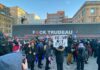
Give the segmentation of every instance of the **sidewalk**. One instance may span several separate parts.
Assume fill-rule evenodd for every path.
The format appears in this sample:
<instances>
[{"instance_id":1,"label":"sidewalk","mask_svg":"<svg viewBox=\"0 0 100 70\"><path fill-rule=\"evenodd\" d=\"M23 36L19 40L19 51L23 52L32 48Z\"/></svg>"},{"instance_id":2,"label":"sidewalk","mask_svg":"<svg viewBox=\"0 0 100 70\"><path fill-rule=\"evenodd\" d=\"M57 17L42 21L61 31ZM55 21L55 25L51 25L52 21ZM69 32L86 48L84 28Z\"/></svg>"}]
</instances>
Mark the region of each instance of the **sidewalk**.
<instances>
[{"instance_id":1,"label":"sidewalk","mask_svg":"<svg viewBox=\"0 0 100 70\"><path fill-rule=\"evenodd\" d=\"M97 70L98 67L96 63L96 58L92 57L90 58L89 59L88 64L85 64L85 66L84 70ZM76 70L76 63L69 65L66 64L66 59L64 62L64 70ZM56 65L55 57L54 59L50 65L51 69L49 70L57 70ZM35 70L45 70L45 60L42 61L43 65L42 69L39 69L37 66L37 64L35 64ZM29 70L30 70L30 69L29 68Z\"/></svg>"}]
</instances>

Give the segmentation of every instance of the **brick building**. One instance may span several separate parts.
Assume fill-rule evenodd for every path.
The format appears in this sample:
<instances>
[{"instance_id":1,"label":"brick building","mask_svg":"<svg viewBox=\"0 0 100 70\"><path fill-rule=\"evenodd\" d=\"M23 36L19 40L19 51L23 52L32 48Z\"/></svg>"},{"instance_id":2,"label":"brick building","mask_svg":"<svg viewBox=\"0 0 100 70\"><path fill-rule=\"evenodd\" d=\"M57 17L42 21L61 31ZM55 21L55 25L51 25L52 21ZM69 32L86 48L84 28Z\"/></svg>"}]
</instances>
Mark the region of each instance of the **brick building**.
<instances>
[{"instance_id":1,"label":"brick building","mask_svg":"<svg viewBox=\"0 0 100 70\"><path fill-rule=\"evenodd\" d=\"M73 23L96 23L100 22L100 1L86 1L82 6L73 17Z\"/></svg>"},{"instance_id":2,"label":"brick building","mask_svg":"<svg viewBox=\"0 0 100 70\"><path fill-rule=\"evenodd\" d=\"M53 24L53 23L57 24L62 23L66 23L67 22L67 18L65 18L65 12L63 11L57 11L57 13L49 14L47 12L47 19L45 20L45 24Z\"/></svg>"},{"instance_id":3,"label":"brick building","mask_svg":"<svg viewBox=\"0 0 100 70\"><path fill-rule=\"evenodd\" d=\"M10 11L9 7L7 7L2 4L0 4L0 32L4 32L3 33L11 35L12 30L12 26L13 22L14 22L12 17L10 17Z\"/></svg>"}]
</instances>

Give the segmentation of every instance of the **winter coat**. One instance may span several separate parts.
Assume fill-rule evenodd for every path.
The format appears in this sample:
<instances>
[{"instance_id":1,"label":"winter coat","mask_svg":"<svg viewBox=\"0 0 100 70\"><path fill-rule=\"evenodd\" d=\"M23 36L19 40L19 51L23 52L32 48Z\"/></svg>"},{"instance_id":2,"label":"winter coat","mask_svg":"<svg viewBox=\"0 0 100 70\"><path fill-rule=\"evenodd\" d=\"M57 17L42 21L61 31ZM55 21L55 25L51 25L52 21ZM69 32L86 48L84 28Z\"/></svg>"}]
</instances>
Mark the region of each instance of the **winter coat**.
<instances>
[{"instance_id":1,"label":"winter coat","mask_svg":"<svg viewBox=\"0 0 100 70\"><path fill-rule=\"evenodd\" d=\"M45 52L46 58L47 58L51 56L51 47L48 47L47 45L46 50L46 54Z\"/></svg>"},{"instance_id":2,"label":"winter coat","mask_svg":"<svg viewBox=\"0 0 100 70\"><path fill-rule=\"evenodd\" d=\"M20 46L19 45L15 45L14 47L13 45L12 51L15 52L16 52L20 50Z\"/></svg>"},{"instance_id":3,"label":"winter coat","mask_svg":"<svg viewBox=\"0 0 100 70\"><path fill-rule=\"evenodd\" d=\"M97 53L98 51L97 58L97 64L99 64L100 66L100 44L98 47Z\"/></svg>"},{"instance_id":4,"label":"winter coat","mask_svg":"<svg viewBox=\"0 0 100 70\"><path fill-rule=\"evenodd\" d=\"M60 51L56 50L55 52L56 58L56 62L59 63L63 63L64 59L64 51Z\"/></svg>"},{"instance_id":5,"label":"winter coat","mask_svg":"<svg viewBox=\"0 0 100 70\"><path fill-rule=\"evenodd\" d=\"M35 49L31 47L27 47L26 52L27 52L26 55L27 61L31 61L35 60L35 53L36 55ZM30 52L31 52L31 53L30 54Z\"/></svg>"},{"instance_id":6,"label":"winter coat","mask_svg":"<svg viewBox=\"0 0 100 70\"><path fill-rule=\"evenodd\" d=\"M37 54L40 56L44 54L44 47L42 43L38 43L37 46Z\"/></svg>"},{"instance_id":7,"label":"winter coat","mask_svg":"<svg viewBox=\"0 0 100 70\"><path fill-rule=\"evenodd\" d=\"M85 48L80 47L79 49L78 47L78 55L77 59L80 61L84 61L85 59Z\"/></svg>"}]
</instances>

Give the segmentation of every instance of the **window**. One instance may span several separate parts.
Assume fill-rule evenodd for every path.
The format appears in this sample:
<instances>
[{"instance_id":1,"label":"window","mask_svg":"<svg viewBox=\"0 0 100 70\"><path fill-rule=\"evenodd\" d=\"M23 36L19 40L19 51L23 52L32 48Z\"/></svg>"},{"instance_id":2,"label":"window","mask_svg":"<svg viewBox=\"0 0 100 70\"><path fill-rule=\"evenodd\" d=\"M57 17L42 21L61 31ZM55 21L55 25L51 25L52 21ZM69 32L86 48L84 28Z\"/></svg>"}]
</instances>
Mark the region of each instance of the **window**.
<instances>
[{"instance_id":1,"label":"window","mask_svg":"<svg viewBox=\"0 0 100 70\"><path fill-rule=\"evenodd\" d=\"M90 17L91 21L92 22L96 22L96 17Z\"/></svg>"},{"instance_id":2,"label":"window","mask_svg":"<svg viewBox=\"0 0 100 70\"><path fill-rule=\"evenodd\" d=\"M0 13L1 14L6 15L6 12L1 10Z\"/></svg>"},{"instance_id":3,"label":"window","mask_svg":"<svg viewBox=\"0 0 100 70\"><path fill-rule=\"evenodd\" d=\"M94 21L92 22L96 22L96 18L94 16L92 20Z\"/></svg>"},{"instance_id":4,"label":"window","mask_svg":"<svg viewBox=\"0 0 100 70\"><path fill-rule=\"evenodd\" d=\"M95 12L95 8L91 8L90 11L91 14L94 14Z\"/></svg>"},{"instance_id":5,"label":"window","mask_svg":"<svg viewBox=\"0 0 100 70\"><path fill-rule=\"evenodd\" d=\"M82 16L84 16L86 11L85 10L84 8L82 11Z\"/></svg>"}]
</instances>

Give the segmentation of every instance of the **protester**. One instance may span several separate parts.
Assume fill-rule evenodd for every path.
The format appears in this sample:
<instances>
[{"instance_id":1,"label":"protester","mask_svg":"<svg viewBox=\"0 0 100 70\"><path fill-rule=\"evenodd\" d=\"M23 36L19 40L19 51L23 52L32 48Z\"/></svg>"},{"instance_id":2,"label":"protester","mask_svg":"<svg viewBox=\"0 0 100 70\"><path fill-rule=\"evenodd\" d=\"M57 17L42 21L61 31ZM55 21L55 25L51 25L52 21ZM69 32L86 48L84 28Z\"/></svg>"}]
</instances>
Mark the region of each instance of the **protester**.
<instances>
[{"instance_id":1,"label":"protester","mask_svg":"<svg viewBox=\"0 0 100 70\"><path fill-rule=\"evenodd\" d=\"M91 46L93 50L93 56L96 57L97 55L97 42L94 38L91 43Z\"/></svg>"},{"instance_id":2,"label":"protester","mask_svg":"<svg viewBox=\"0 0 100 70\"><path fill-rule=\"evenodd\" d=\"M17 41L16 40L13 44L13 46L12 51L15 52L19 52L20 51L20 47Z\"/></svg>"},{"instance_id":3,"label":"protester","mask_svg":"<svg viewBox=\"0 0 100 70\"><path fill-rule=\"evenodd\" d=\"M77 61L78 49L78 42L75 42L73 45L73 50L74 48L73 55L73 61L76 62Z\"/></svg>"},{"instance_id":4,"label":"protester","mask_svg":"<svg viewBox=\"0 0 100 70\"><path fill-rule=\"evenodd\" d=\"M98 50L97 57L97 58L98 70L100 70L100 42L98 45L98 49L97 52Z\"/></svg>"},{"instance_id":5,"label":"protester","mask_svg":"<svg viewBox=\"0 0 100 70\"><path fill-rule=\"evenodd\" d=\"M4 55L12 52L11 49L11 47L9 47L9 42L5 39L4 39L0 41L0 55Z\"/></svg>"},{"instance_id":6,"label":"protester","mask_svg":"<svg viewBox=\"0 0 100 70\"><path fill-rule=\"evenodd\" d=\"M37 43L37 50L38 62L38 67L41 68L42 68L43 63L42 65L42 59L44 51L44 46L42 42L38 42L40 43Z\"/></svg>"},{"instance_id":7,"label":"protester","mask_svg":"<svg viewBox=\"0 0 100 70\"><path fill-rule=\"evenodd\" d=\"M58 70L63 70L63 66L64 58L64 49L66 49L62 46L58 46L60 47L56 48L56 52L55 53L56 57L57 69Z\"/></svg>"},{"instance_id":8,"label":"protester","mask_svg":"<svg viewBox=\"0 0 100 70\"><path fill-rule=\"evenodd\" d=\"M26 50L27 54L26 52L26 56L28 63L28 67L32 70L34 70L34 64L36 52L35 51L35 47L33 43L30 44L32 45L29 44Z\"/></svg>"},{"instance_id":9,"label":"protester","mask_svg":"<svg viewBox=\"0 0 100 70\"><path fill-rule=\"evenodd\" d=\"M83 43L81 42L80 42L78 47L78 51L77 64L77 70L84 70L84 66L85 54L85 47Z\"/></svg>"},{"instance_id":10,"label":"protester","mask_svg":"<svg viewBox=\"0 0 100 70\"><path fill-rule=\"evenodd\" d=\"M46 57L46 61L45 70L49 70L50 69L49 65L51 60L51 46L48 44L44 45L46 46L46 54L45 52Z\"/></svg>"},{"instance_id":11,"label":"protester","mask_svg":"<svg viewBox=\"0 0 100 70\"><path fill-rule=\"evenodd\" d=\"M69 36L68 41L67 53L68 53L67 59L67 63L68 65L72 63L72 56L73 58L72 51L72 47L73 41L71 36Z\"/></svg>"}]
</instances>

